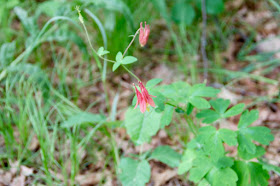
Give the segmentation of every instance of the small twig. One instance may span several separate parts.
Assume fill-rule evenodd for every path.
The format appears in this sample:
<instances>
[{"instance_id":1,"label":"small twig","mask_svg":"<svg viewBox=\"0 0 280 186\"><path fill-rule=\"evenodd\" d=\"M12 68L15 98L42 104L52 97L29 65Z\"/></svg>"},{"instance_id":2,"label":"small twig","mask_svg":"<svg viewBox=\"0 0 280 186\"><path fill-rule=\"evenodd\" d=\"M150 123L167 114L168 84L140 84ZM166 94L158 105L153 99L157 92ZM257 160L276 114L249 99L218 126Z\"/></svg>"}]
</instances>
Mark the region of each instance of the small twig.
<instances>
[{"instance_id":1,"label":"small twig","mask_svg":"<svg viewBox=\"0 0 280 186\"><path fill-rule=\"evenodd\" d=\"M202 21L203 26L202 24L202 29L201 46L201 52L203 60L204 73L203 74L204 79L207 79L208 77L208 60L206 52L206 47L207 43L206 39L207 29L207 18L206 7L205 0L201 0L201 7L203 22Z\"/></svg>"}]
</instances>

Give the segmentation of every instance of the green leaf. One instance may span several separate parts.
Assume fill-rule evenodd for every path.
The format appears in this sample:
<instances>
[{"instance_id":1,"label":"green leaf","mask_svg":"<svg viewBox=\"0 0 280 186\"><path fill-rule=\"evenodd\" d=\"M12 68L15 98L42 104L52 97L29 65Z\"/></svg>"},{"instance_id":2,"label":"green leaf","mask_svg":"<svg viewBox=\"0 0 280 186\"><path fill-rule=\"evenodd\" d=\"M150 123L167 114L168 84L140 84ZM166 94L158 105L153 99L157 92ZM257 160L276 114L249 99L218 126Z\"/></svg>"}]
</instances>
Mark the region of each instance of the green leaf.
<instances>
[{"instance_id":1,"label":"green leaf","mask_svg":"<svg viewBox=\"0 0 280 186\"><path fill-rule=\"evenodd\" d=\"M166 125L167 126L171 123L174 110L174 107L170 105L167 105L166 103L165 107L160 123L161 123L161 127L159 128L163 129Z\"/></svg>"},{"instance_id":2,"label":"green leaf","mask_svg":"<svg viewBox=\"0 0 280 186\"><path fill-rule=\"evenodd\" d=\"M268 185L269 175L267 171L263 169L261 164L255 162L251 162L247 164L249 165L248 166L250 171L251 185L255 186L256 185L265 186L263 185Z\"/></svg>"},{"instance_id":3,"label":"green leaf","mask_svg":"<svg viewBox=\"0 0 280 186\"><path fill-rule=\"evenodd\" d=\"M224 4L223 0L206 0L206 10L208 14L212 14L215 15L223 12L224 10Z\"/></svg>"},{"instance_id":4,"label":"green leaf","mask_svg":"<svg viewBox=\"0 0 280 186\"><path fill-rule=\"evenodd\" d=\"M70 117L60 125L62 126L60 127L65 128L69 128L75 126L79 126L85 123L98 123L106 120L105 116L104 115L88 113L86 112L80 112Z\"/></svg>"},{"instance_id":5,"label":"green leaf","mask_svg":"<svg viewBox=\"0 0 280 186\"><path fill-rule=\"evenodd\" d=\"M237 136L236 132L231 130L222 128L222 129L219 130L219 135L223 141L229 145L229 146L233 146L237 145Z\"/></svg>"},{"instance_id":6,"label":"green leaf","mask_svg":"<svg viewBox=\"0 0 280 186\"><path fill-rule=\"evenodd\" d=\"M133 63L137 61L137 58L136 58L132 56L127 56L123 58L121 63L124 64L129 64Z\"/></svg>"},{"instance_id":7,"label":"green leaf","mask_svg":"<svg viewBox=\"0 0 280 186\"><path fill-rule=\"evenodd\" d=\"M180 175L185 173L189 171L193 165L193 162L197 156L194 150L190 149L186 149L184 153L180 164L179 165L178 170L178 174Z\"/></svg>"},{"instance_id":8,"label":"green leaf","mask_svg":"<svg viewBox=\"0 0 280 186\"><path fill-rule=\"evenodd\" d=\"M122 58L122 53L120 52L118 52L116 56L116 61L120 63L122 62L123 56Z\"/></svg>"},{"instance_id":9,"label":"green leaf","mask_svg":"<svg viewBox=\"0 0 280 186\"><path fill-rule=\"evenodd\" d=\"M155 86L161 82L162 82L162 79L158 78L153 79L149 80L146 84L146 88L151 88Z\"/></svg>"},{"instance_id":10,"label":"green leaf","mask_svg":"<svg viewBox=\"0 0 280 186\"><path fill-rule=\"evenodd\" d=\"M271 133L270 129L267 128L262 126L252 127L247 127L251 124L258 118L258 111L254 110L250 111L250 112L247 110L241 115L240 120L238 126L239 129L237 133L238 135L238 142L240 151L246 151L250 154L255 154L256 152L256 145L251 141L254 140L264 145L268 145L270 142L274 140L274 138L272 134Z\"/></svg>"},{"instance_id":11,"label":"green leaf","mask_svg":"<svg viewBox=\"0 0 280 186\"><path fill-rule=\"evenodd\" d=\"M231 117L239 114L242 113L243 109L244 109L245 105L244 103L239 103L241 104L238 104L234 106L228 110L227 110L223 116L225 118Z\"/></svg>"},{"instance_id":12,"label":"green leaf","mask_svg":"<svg viewBox=\"0 0 280 186\"><path fill-rule=\"evenodd\" d=\"M165 97L170 99L174 101L175 104L183 103L187 101L187 96L188 92L191 87L190 85L184 82L178 81L180 82L176 82L169 85L160 86L159 89L159 90Z\"/></svg>"},{"instance_id":13,"label":"green leaf","mask_svg":"<svg viewBox=\"0 0 280 186\"><path fill-rule=\"evenodd\" d=\"M245 160L249 160L251 159L260 157L264 155L265 154L265 150L264 148L260 146L256 146L256 148L255 153L250 153L245 150L240 148L239 146L238 149L238 154L241 158Z\"/></svg>"},{"instance_id":14,"label":"green leaf","mask_svg":"<svg viewBox=\"0 0 280 186\"><path fill-rule=\"evenodd\" d=\"M215 186L232 186L236 185L236 183L238 179L238 177L234 170L230 169L232 168L226 167L228 168L221 169L217 169L213 174L213 181L212 185Z\"/></svg>"},{"instance_id":15,"label":"green leaf","mask_svg":"<svg viewBox=\"0 0 280 186\"><path fill-rule=\"evenodd\" d=\"M197 137L196 138L198 141L204 145L203 147L206 152L215 160L218 160L219 158L224 156L224 148L222 143L222 139L220 138L219 134L213 126L207 126L199 129L199 132Z\"/></svg>"},{"instance_id":16,"label":"green leaf","mask_svg":"<svg viewBox=\"0 0 280 186\"><path fill-rule=\"evenodd\" d=\"M152 136L156 134L160 127L160 124L161 114L156 112L154 108L151 108L150 111L146 111L145 113L141 113L139 108L135 108L137 109L129 108L126 113L125 118L125 126L130 137L131 137L132 141L138 145L142 144L149 141Z\"/></svg>"},{"instance_id":17,"label":"green leaf","mask_svg":"<svg viewBox=\"0 0 280 186\"><path fill-rule=\"evenodd\" d=\"M181 157L182 156L170 147L168 146L158 146L153 152L150 158L153 159L154 159L166 164L171 167L174 168L178 166L180 162Z\"/></svg>"},{"instance_id":18,"label":"green leaf","mask_svg":"<svg viewBox=\"0 0 280 186\"><path fill-rule=\"evenodd\" d=\"M166 98L158 91L151 90L153 91L149 91L150 94L154 96L157 96L152 98L155 103L156 107L156 111L160 112L164 111Z\"/></svg>"},{"instance_id":19,"label":"green leaf","mask_svg":"<svg viewBox=\"0 0 280 186\"><path fill-rule=\"evenodd\" d=\"M208 109L207 110L203 110L198 113L197 113L196 117L199 118L204 118L202 122L205 123L209 124L214 122L220 118L220 115L216 112L214 110Z\"/></svg>"},{"instance_id":20,"label":"green leaf","mask_svg":"<svg viewBox=\"0 0 280 186\"><path fill-rule=\"evenodd\" d=\"M217 169L218 168L222 168L231 167L232 166L234 162L233 162L232 158L224 156L224 157L219 158L216 164Z\"/></svg>"},{"instance_id":21,"label":"green leaf","mask_svg":"<svg viewBox=\"0 0 280 186\"><path fill-rule=\"evenodd\" d=\"M198 184L198 186L212 186L210 184L206 179L202 179Z\"/></svg>"},{"instance_id":22,"label":"green leaf","mask_svg":"<svg viewBox=\"0 0 280 186\"><path fill-rule=\"evenodd\" d=\"M280 175L280 167L270 164L262 160L259 160L260 164L262 164L263 168L264 169L268 171L272 171L276 173L276 175L277 173L279 177Z\"/></svg>"},{"instance_id":23,"label":"green leaf","mask_svg":"<svg viewBox=\"0 0 280 186\"><path fill-rule=\"evenodd\" d=\"M104 47L100 47L97 52L98 55L101 56L105 55L111 52L108 52L110 51L104 50Z\"/></svg>"},{"instance_id":24,"label":"green leaf","mask_svg":"<svg viewBox=\"0 0 280 186\"><path fill-rule=\"evenodd\" d=\"M200 109L205 109L210 108L210 105L207 100L204 99L200 97L191 97L189 100L189 102L197 108Z\"/></svg>"},{"instance_id":25,"label":"green leaf","mask_svg":"<svg viewBox=\"0 0 280 186\"><path fill-rule=\"evenodd\" d=\"M0 63L2 67L2 68L6 66L13 60L16 48L15 42L14 41L10 43L6 43L2 44L0 51Z\"/></svg>"},{"instance_id":26,"label":"green leaf","mask_svg":"<svg viewBox=\"0 0 280 186\"><path fill-rule=\"evenodd\" d=\"M123 186L145 186L145 184L149 182L151 174L151 170L148 162L145 160L138 161L130 158L122 158L119 166L120 172L118 176Z\"/></svg>"},{"instance_id":27,"label":"green leaf","mask_svg":"<svg viewBox=\"0 0 280 186\"><path fill-rule=\"evenodd\" d=\"M121 64L122 63L116 62L115 64L114 62L113 69L111 70L115 71Z\"/></svg>"},{"instance_id":28,"label":"green leaf","mask_svg":"<svg viewBox=\"0 0 280 186\"><path fill-rule=\"evenodd\" d=\"M246 162L240 161L235 161L233 167L232 167L234 171L235 171L238 176L238 178L237 185L240 186L248 186L249 184L250 173Z\"/></svg>"},{"instance_id":29,"label":"green leaf","mask_svg":"<svg viewBox=\"0 0 280 186\"><path fill-rule=\"evenodd\" d=\"M249 136L254 140L264 145L269 145L270 142L274 140L274 138L272 134L271 135L271 130L269 128L261 126L257 126L255 127L251 127L243 129L242 132L247 134Z\"/></svg>"},{"instance_id":30,"label":"green leaf","mask_svg":"<svg viewBox=\"0 0 280 186\"><path fill-rule=\"evenodd\" d=\"M190 96L207 97L214 97L221 91L218 89L216 89L212 87L208 87L204 84L195 84L191 89L189 94Z\"/></svg>"},{"instance_id":31,"label":"green leaf","mask_svg":"<svg viewBox=\"0 0 280 186\"><path fill-rule=\"evenodd\" d=\"M244 128L250 125L255 121L258 119L259 112L257 111L259 110L251 110L250 113L247 109L245 112L243 112L241 116L238 124L238 128Z\"/></svg>"},{"instance_id":32,"label":"green leaf","mask_svg":"<svg viewBox=\"0 0 280 186\"><path fill-rule=\"evenodd\" d=\"M197 118L204 118L203 122L208 124L212 123L221 118L225 118L233 116L241 113L242 112L245 105L243 104L239 104L231 108L227 111L226 110L228 107L230 103L230 101L228 100L220 99L216 99L214 100L210 100L210 103L214 110L209 109L205 110L203 110L196 115Z\"/></svg>"},{"instance_id":33,"label":"green leaf","mask_svg":"<svg viewBox=\"0 0 280 186\"><path fill-rule=\"evenodd\" d=\"M225 100L220 98L215 100L210 100L211 107L212 106L215 110L216 112L220 114L224 114L224 113L227 109L230 104L230 100Z\"/></svg>"},{"instance_id":34,"label":"green leaf","mask_svg":"<svg viewBox=\"0 0 280 186\"><path fill-rule=\"evenodd\" d=\"M213 166L209 159L205 157L199 157L193 161L193 167L190 171L190 173L189 180L194 181L192 182L198 183L209 171L212 167Z\"/></svg>"},{"instance_id":35,"label":"green leaf","mask_svg":"<svg viewBox=\"0 0 280 186\"><path fill-rule=\"evenodd\" d=\"M188 3L183 2L181 1L177 1L174 5L172 9L172 19L173 19L175 23L189 25L193 22L193 20L195 17L195 12L193 7Z\"/></svg>"}]
</instances>

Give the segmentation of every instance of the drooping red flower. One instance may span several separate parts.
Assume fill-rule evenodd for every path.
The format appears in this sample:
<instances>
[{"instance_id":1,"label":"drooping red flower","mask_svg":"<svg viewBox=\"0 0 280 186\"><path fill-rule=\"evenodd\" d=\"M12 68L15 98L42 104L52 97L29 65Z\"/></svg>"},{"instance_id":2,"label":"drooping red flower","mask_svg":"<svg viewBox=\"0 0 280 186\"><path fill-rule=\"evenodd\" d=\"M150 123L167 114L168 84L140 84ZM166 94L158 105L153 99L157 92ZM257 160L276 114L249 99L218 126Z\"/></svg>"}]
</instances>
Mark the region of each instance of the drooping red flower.
<instances>
[{"instance_id":1,"label":"drooping red flower","mask_svg":"<svg viewBox=\"0 0 280 186\"><path fill-rule=\"evenodd\" d=\"M140 106L140 110L143 114L146 110L148 106L149 108L149 105L153 107L155 107L155 104L152 98L150 97L157 97L155 96L150 95L145 87L141 81L138 82L138 83L141 90L141 92L139 91L135 85L134 83L133 85L135 88L137 99L137 103L136 101L135 109L139 104Z\"/></svg>"},{"instance_id":2,"label":"drooping red flower","mask_svg":"<svg viewBox=\"0 0 280 186\"><path fill-rule=\"evenodd\" d=\"M145 46L148 40L150 32L150 29L149 24L148 26L145 21L145 29L144 27L143 29L142 23L141 21L140 26L140 31L139 38L139 42L141 46L141 47Z\"/></svg>"}]
</instances>

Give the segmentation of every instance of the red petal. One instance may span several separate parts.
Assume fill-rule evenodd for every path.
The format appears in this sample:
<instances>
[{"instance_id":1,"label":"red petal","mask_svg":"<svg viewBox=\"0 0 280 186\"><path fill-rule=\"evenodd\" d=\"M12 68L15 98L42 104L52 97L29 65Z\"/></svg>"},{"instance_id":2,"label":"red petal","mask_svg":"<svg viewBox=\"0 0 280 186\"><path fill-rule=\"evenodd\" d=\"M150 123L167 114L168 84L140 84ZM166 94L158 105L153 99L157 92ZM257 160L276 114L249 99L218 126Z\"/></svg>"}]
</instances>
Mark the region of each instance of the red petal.
<instances>
[{"instance_id":1,"label":"red petal","mask_svg":"<svg viewBox=\"0 0 280 186\"><path fill-rule=\"evenodd\" d=\"M155 107L155 104L152 98L150 97L149 96L148 103L149 104L153 107Z\"/></svg>"}]
</instances>

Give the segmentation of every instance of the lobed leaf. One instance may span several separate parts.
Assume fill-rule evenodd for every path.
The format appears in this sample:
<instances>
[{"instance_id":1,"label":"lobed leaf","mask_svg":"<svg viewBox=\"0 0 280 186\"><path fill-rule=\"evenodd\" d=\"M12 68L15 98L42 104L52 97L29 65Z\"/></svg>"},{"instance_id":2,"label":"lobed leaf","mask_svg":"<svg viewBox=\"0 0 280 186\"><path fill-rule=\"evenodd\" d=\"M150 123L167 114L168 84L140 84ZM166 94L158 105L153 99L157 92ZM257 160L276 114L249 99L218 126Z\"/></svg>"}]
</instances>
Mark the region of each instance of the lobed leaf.
<instances>
[{"instance_id":1,"label":"lobed leaf","mask_svg":"<svg viewBox=\"0 0 280 186\"><path fill-rule=\"evenodd\" d=\"M150 158L153 159L157 160L168 165L169 166L173 168L178 167L179 163L180 163L181 155L174 150L169 146L158 146L153 152Z\"/></svg>"}]
</instances>

